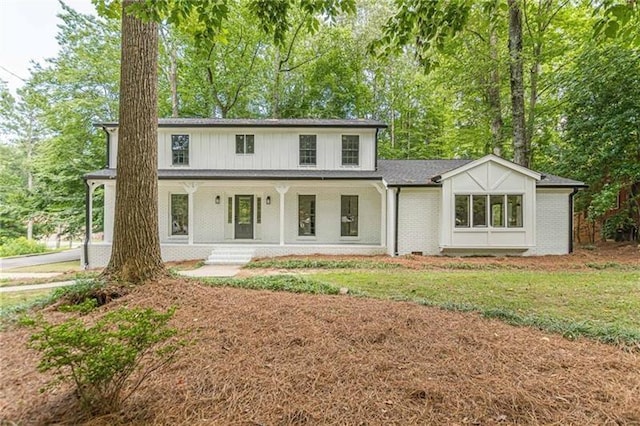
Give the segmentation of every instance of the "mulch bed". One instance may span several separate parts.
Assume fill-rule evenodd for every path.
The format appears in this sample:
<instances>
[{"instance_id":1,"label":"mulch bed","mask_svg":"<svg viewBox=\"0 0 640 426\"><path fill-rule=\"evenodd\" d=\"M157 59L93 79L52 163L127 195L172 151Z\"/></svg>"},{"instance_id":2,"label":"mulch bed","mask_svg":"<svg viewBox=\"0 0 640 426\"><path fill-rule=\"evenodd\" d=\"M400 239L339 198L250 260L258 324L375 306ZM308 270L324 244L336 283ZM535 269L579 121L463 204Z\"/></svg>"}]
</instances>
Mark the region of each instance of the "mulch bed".
<instances>
[{"instance_id":1,"label":"mulch bed","mask_svg":"<svg viewBox=\"0 0 640 426\"><path fill-rule=\"evenodd\" d=\"M206 287L190 281L169 279L141 287L90 314L91 318L119 305L161 308L180 306L172 323L193 343L183 349L174 364L152 376L121 412L101 418L81 418L73 392L66 386L44 393L37 392L49 376L36 372L37 354L25 348L30 331L18 328L2 332L0 403L0 422L27 424L205 424L236 425L371 424L640 424L640 354L587 340L570 341L558 336L526 328L517 328L470 313L450 312L407 303L342 296L320 296ZM52 311L45 314L58 320L67 315Z\"/></svg>"}]
</instances>

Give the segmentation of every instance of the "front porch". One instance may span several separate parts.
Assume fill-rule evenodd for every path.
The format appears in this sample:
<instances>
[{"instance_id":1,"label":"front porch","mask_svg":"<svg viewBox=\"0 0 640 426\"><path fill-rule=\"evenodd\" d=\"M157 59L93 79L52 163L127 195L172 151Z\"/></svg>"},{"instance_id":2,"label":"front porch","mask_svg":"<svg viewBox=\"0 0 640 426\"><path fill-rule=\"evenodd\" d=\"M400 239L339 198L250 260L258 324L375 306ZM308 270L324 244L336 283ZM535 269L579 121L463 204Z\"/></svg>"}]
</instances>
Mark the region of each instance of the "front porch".
<instances>
[{"instance_id":1,"label":"front porch","mask_svg":"<svg viewBox=\"0 0 640 426\"><path fill-rule=\"evenodd\" d=\"M251 255L247 258L290 255L333 254L349 254L362 255L388 253L387 192L381 181L361 180L302 180L292 181L258 180L218 180L198 181L160 180L158 186L159 233L163 259L167 261L206 259L213 253L222 253L243 250ZM104 241L94 242L89 232L86 250L87 266L92 267L105 266L110 258L115 204L115 181L88 181L88 230L91 226L93 192L99 186L104 185L105 210L104 221Z\"/></svg>"}]
</instances>

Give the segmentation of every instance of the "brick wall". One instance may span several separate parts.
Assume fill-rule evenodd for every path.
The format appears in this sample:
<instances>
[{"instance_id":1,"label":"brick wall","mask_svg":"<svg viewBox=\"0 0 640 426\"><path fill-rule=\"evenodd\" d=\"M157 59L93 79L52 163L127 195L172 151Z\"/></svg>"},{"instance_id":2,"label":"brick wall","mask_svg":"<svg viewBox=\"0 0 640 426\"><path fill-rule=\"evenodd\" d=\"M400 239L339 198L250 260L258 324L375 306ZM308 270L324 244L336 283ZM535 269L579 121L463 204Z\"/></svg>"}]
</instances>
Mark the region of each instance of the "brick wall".
<instances>
[{"instance_id":1,"label":"brick wall","mask_svg":"<svg viewBox=\"0 0 640 426\"><path fill-rule=\"evenodd\" d=\"M426 255L439 255L439 232L441 193L440 189L420 188L402 188L399 199L398 246L398 251L400 255L416 252L421 252Z\"/></svg>"}]
</instances>

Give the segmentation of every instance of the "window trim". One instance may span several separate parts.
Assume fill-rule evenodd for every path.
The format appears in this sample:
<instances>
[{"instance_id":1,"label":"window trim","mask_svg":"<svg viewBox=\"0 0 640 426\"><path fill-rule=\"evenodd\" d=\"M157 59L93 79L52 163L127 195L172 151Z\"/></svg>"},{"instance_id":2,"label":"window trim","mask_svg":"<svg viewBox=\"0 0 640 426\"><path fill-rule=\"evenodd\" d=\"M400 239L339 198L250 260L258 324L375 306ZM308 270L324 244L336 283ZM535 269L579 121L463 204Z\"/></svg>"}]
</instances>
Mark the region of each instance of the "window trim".
<instances>
[{"instance_id":1,"label":"window trim","mask_svg":"<svg viewBox=\"0 0 640 426\"><path fill-rule=\"evenodd\" d=\"M360 238L360 220L359 222L360 204L359 195L355 194L356 195L348 194L341 194L340 199L340 239L351 239L355 240ZM355 203L356 207L355 222L356 231L355 235L345 235L343 232L343 217L342 213L343 209L343 202L347 197L351 198L355 197L356 202Z\"/></svg>"},{"instance_id":2,"label":"window trim","mask_svg":"<svg viewBox=\"0 0 640 426\"><path fill-rule=\"evenodd\" d=\"M481 232L490 230L493 232L522 232L526 230L525 215L525 193L521 192L503 192L499 193L491 192L483 193L464 192L453 194L453 210L452 214L453 220L453 230L459 232ZM508 209L508 196L521 196L521 210L520 212L521 226L509 226ZM473 197L485 197L485 216L487 224L477 226L474 224L473 205ZM468 197L467 206L467 216L468 226L456 226L456 197L463 196ZM502 196L503 198L502 208L503 220L503 226L493 226L491 206L491 197Z\"/></svg>"},{"instance_id":3,"label":"window trim","mask_svg":"<svg viewBox=\"0 0 640 426\"><path fill-rule=\"evenodd\" d=\"M341 163L340 163L342 167L348 167L353 168L360 167L360 134L341 134L341 149L340 153L341 157ZM355 163L345 163L345 142L348 142L344 139L348 137L356 137L357 149L357 154L355 159ZM346 152L352 152L353 150L352 148Z\"/></svg>"},{"instance_id":4,"label":"window trim","mask_svg":"<svg viewBox=\"0 0 640 426\"><path fill-rule=\"evenodd\" d=\"M298 194L297 201L298 213L297 222L298 226L297 239L306 239L313 240L317 238L317 194ZM302 234L301 230L305 228L300 226L302 222L300 214L301 208L301 197L313 197L313 210L312 214L310 218L310 230L313 232L309 234Z\"/></svg>"},{"instance_id":5,"label":"window trim","mask_svg":"<svg viewBox=\"0 0 640 426\"><path fill-rule=\"evenodd\" d=\"M188 239L191 228L190 224L188 223L189 217L189 194L185 192L169 192L169 202L168 217L169 215L168 228L169 228L168 233L169 238L174 239ZM186 203L187 231L185 234L173 234L173 195L181 195L186 196L187 204Z\"/></svg>"},{"instance_id":6,"label":"window trim","mask_svg":"<svg viewBox=\"0 0 640 426\"><path fill-rule=\"evenodd\" d=\"M234 147L235 155L254 155L255 153L255 134L243 133L245 134L235 134L234 143ZM247 136L251 136L253 139L253 146L252 144L253 151L251 152L247 152ZM243 152L238 152L238 139L239 135L243 137Z\"/></svg>"},{"instance_id":7,"label":"window trim","mask_svg":"<svg viewBox=\"0 0 640 426\"><path fill-rule=\"evenodd\" d=\"M298 141L298 165L301 167L317 167L317 134L299 134ZM313 137L313 163L303 163L302 161L303 157L302 153L303 149L302 146L303 140L302 142L302 137ZM310 151L310 149L305 149L305 151Z\"/></svg>"},{"instance_id":8,"label":"window trim","mask_svg":"<svg viewBox=\"0 0 640 426\"><path fill-rule=\"evenodd\" d=\"M191 154L192 150L191 143L191 133L170 133L169 138L169 147L171 163L171 167L180 168L185 168L191 166ZM187 136L188 140L187 157L187 164L174 164L173 136Z\"/></svg>"}]
</instances>

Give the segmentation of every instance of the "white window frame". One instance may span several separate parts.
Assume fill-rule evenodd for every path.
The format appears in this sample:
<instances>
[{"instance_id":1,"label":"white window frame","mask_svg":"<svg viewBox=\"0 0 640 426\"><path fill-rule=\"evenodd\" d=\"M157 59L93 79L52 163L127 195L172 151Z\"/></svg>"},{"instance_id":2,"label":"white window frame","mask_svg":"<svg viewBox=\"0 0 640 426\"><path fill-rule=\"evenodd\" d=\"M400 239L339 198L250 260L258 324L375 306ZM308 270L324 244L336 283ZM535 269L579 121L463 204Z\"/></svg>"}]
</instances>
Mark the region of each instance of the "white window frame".
<instances>
[{"instance_id":1,"label":"white window frame","mask_svg":"<svg viewBox=\"0 0 640 426\"><path fill-rule=\"evenodd\" d=\"M192 143L192 138L190 133L171 133L169 136L169 149L170 161L171 167L176 168L186 168L191 167L192 146L191 141ZM173 138L173 136L187 136L188 140L187 159L187 164L174 164Z\"/></svg>"},{"instance_id":2,"label":"white window frame","mask_svg":"<svg viewBox=\"0 0 640 426\"><path fill-rule=\"evenodd\" d=\"M525 218L525 194L521 192L479 193L466 192L461 193L455 193L453 196L453 225L454 231L463 232L467 232L471 231L480 232L489 230L494 231L500 231L511 232L524 231L526 227ZM522 202L520 213L521 226L508 226L508 196L521 196ZM491 196L503 196L503 220L504 226L493 226L491 214ZM468 226L456 226L456 202L455 200L457 196L468 196L467 213ZM485 208L486 225L475 225L473 214L473 197L486 197Z\"/></svg>"}]
</instances>

